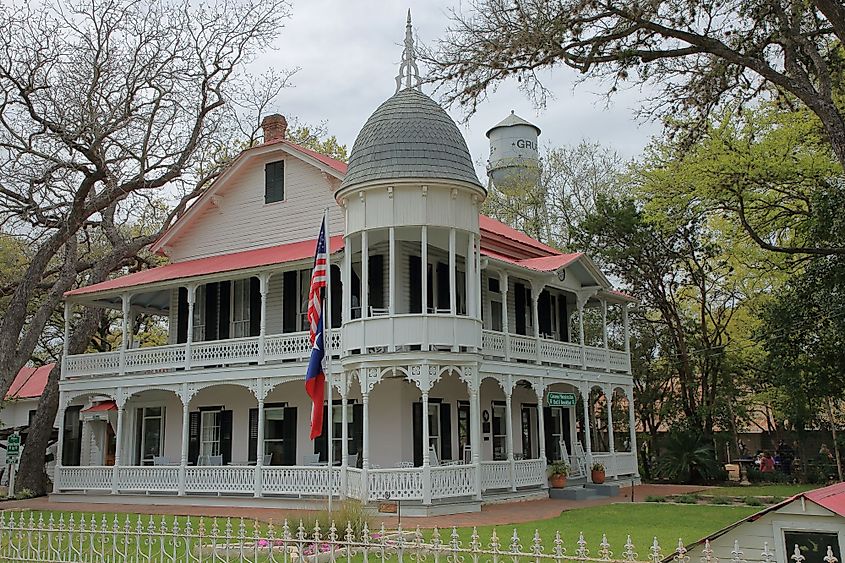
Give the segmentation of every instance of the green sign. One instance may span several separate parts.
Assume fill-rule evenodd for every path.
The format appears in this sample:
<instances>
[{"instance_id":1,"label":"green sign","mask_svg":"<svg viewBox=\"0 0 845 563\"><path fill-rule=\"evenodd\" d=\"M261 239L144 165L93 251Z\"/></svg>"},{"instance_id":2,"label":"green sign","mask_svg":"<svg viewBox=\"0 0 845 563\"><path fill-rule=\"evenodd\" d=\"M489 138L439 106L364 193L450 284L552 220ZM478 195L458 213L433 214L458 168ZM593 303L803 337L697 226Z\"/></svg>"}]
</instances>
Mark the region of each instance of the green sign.
<instances>
[{"instance_id":1,"label":"green sign","mask_svg":"<svg viewBox=\"0 0 845 563\"><path fill-rule=\"evenodd\" d=\"M575 407L577 403L576 393L550 392L547 395L548 406L565 407Z\"/></svg>"},{"instance_id":2,"label":"green sign","mask_svg":"<svg viewBox=\"0 0 845 563\"><path fill-rule=\"evenodd\" d=\"M9 435L7 446L7 463L13 464L17 463L20 451L20 435L16 433Z\"/></svg>"}]
</instances>

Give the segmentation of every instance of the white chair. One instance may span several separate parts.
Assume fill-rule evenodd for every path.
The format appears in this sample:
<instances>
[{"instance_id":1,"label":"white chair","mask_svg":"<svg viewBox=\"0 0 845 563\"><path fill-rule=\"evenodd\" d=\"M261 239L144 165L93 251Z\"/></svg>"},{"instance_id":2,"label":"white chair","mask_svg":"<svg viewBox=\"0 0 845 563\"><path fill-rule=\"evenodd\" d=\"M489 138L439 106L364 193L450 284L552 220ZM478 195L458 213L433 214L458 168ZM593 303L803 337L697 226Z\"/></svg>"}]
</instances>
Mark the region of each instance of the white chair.
<instances>
[{"instance_id":1,"label":"white chair","mask_svg":"<svg viewBox=\"0 0 845 563\"><path fill-rule=\"evenodd\" d=\"M347 455L347 466L349 467L353 467L353 468L357 466L357 461L358 457L356 453L356 455L349 454L351 455Z\"/></svg>"},{"instance_id":2,"label":"white chair","mask_svg":"<svg viewBox=\"0 0 845 563\"><path fill-rule=\"evenodd\" d=\"M153 465L156 466L165 466L170 465L170 463L167 457L165 456L154 456L153 459Z\"/></svg>"},{"instance_id":3,"label":"white chair","mask_svg":"<svg viewBox=\"0 0 845 563\"><path fill-rule=\"evenodd\" d=\"M272 453L268 454L263 455L263 465L267 466L271 464L272 459L273 455Z\"/></svg>"},{"instance_id":4,"label":"white chair","mask_svg":"<svg viewBox=\"0 0 845 563\"><path fill-rule=\"evenodd\" d=\"M470 445L465 445L463 449L463 462L466 464L471 464L472 462L472 450Z\"/></svg>"},{"instance_id":5,"label":"white chair","mask_svg":"<svg viewBox=\"0 0 845 563\"><path fill-rule=\"evenodd\" d=\"M414 466L413 462L407 461L401 461L397 463L396 462L396 467L399 468L413 468Z\"/></svg>"},{"instance_id":6,"label":"white chair","mask_svg":"<svg viewBox=\"0 0 845 563\"><path fill-rule=\"evenodd\" d=\"M429 446L429 458L430 466L437 467L441 465L436 451L434 446Z\"/></svg>"},{"instance_id":7,"label":"white chair","mask_svg":"<svg viewBox=\"0 0 845 563\"><path fill-rule=\"evenodd\" d=\"M318 466L320 462L319 460L320 454L303 454L303 465L308 466Z\"/></svg>"},{"instance_id":8,"label":"white chair","mask_svg":"<svg viewBox=\"0 0 845 563\"><path fill-rule=\"evenodd\" d=\"M388 309L386 308L379 308L370 306L370 317L383 316L389 315L388 314Z\"/></svg>"},{"instance_id":9,"label":"white chair","mask_svg":"<svg viewBox=\"0 0 845 563\"><path fill-rule=\"evenodd\" d=\"M208 456L208 465L211 466L222 466L223 464L223 456L221 455L211 455L213 456Z\"/></svg>"}]
</instances>

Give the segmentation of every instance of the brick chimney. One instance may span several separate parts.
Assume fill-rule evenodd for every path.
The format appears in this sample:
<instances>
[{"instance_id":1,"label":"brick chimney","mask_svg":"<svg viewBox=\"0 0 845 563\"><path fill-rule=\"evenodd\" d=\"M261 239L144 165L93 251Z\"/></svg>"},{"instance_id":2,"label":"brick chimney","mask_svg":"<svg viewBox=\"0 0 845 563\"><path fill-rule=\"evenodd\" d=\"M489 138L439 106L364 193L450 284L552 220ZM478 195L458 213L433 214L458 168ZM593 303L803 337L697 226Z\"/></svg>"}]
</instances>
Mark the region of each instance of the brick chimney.
<instances>
[{"instance_id":1,"label":"brick chimney","mask_svg":"<svg viewBox=\"0 0 845 563\"><path fill-rule=\"evenodd\" d=\"M262 121L261 126L263 130L264 143L284 139L288 124L284 116L280 114L273 114L265 117Z\"/></svg>"}]
</instances>

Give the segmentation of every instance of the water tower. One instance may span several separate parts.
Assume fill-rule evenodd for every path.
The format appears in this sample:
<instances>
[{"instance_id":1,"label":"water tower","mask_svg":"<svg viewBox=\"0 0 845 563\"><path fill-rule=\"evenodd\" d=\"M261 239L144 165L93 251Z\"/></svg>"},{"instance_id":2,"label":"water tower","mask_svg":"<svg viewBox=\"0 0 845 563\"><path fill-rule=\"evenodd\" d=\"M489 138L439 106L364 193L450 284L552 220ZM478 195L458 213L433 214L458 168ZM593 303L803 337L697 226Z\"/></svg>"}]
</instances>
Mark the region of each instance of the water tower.
<instances>
[{"instance_id":1,"label":"water tower","mask_svg":"<svg viewBox=\"0 0 845 563\"><path fill-rule=\"evenodd\" d=\"M534 186L538 180L539 173L538 137L541 131L538 127L518 116L512 111L510 115L489 130L486 134L490 142L490 153L487 170L489 178L496 187L503 188L510 186Z\"/></svg>"}]
</instances>

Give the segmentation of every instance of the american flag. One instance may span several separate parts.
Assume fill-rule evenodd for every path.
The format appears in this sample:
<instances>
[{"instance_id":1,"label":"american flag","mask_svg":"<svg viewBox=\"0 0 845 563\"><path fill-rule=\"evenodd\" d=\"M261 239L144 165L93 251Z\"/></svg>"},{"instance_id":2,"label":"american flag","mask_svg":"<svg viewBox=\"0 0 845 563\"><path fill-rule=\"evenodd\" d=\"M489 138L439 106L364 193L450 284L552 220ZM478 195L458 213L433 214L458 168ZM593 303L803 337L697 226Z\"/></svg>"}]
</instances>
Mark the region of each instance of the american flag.
<instances>
[{"instance_id":1,"label":"american flag","mask_svg":"<svg viewBox=\"0 0 845 563\"><path fill-rule=\"evenodd\" d=\"M323 308L322 304L323 294L327 284L327 278L328 258L326 232L326 219L324 215L317 243L308 301L307 317L309 321L310 339L312 349L305 380L306 390L312 400L312 405L310 439L313 440L321 435L322 431L323 405L325 386L325 375L323 366L324 352Z\"/></svg>"}]
</instances>

